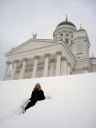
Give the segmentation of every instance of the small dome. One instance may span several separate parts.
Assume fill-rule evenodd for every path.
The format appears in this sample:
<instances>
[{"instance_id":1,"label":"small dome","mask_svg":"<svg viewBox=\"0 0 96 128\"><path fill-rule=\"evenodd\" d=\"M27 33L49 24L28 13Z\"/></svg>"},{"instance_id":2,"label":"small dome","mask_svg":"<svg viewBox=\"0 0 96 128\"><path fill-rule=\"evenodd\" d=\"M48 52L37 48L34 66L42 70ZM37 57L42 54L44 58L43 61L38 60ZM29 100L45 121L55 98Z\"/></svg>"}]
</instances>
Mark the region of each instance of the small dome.
<instances>
[{"instance_id":1,"label":"small dome","mask_svg":"<svg viewBox=\"0 0 96 128\"><path fill-rule=\"evenodd\" d=\"M64 25L68 25L72 26L76 28L76 27L73 23L66 20L67 21L64 21L58 24L57 27Z\"/></svg>"},{"instance_id":2,"label":"small dome","mask_svg":"<svg viewBox=\"0 0 96 128\"><path fill-rule=\"evenodd\" d=\"M86 32L86 30L82 28L81 24L80 23L80 27L77 31L77 32L84 31Z\"/></svg>"},{"instance_id":3,"label":"small dome","mask_svg":"<svg viewBox=\"0 0 96 128\"><path fill-rule=\"evenodd\" d=\"M86 31L85 29L78 29L77 32L83 31L87 32Z\"/></svg>"},{"instance_id":4,"label":"small dome","mask_svg":"<svg viewBox=\"0 0 96 128\"><path fill-rule=\"evenodd\" d=\"M77 32L84 31L86 30L84 29L78 29Z\"/></svg>"}]
</instances>

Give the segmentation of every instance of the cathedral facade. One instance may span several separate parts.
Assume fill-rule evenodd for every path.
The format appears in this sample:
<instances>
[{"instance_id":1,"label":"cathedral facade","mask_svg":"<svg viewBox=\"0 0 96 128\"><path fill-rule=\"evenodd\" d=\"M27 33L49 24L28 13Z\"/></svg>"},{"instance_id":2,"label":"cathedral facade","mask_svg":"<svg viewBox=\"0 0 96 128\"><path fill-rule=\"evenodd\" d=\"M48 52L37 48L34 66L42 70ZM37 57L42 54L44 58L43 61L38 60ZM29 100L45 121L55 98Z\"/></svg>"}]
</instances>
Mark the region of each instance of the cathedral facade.
<instances>
[{"instance_id":1,"label":"cathedral facade","mask_svg":"<svg viewBox=\"0 0 96 128\"><path fill-rule=\"evenodd\" d=\"M90 48L90 44L88 36L86 30L81 27L79 28L81 29L77 29L75 25L66 18L66 20L57 25L57 26L54 32L53 33L53 39L39 39L37 38L37 34L34 34L32 38L20 45L6 53L5 55L7 59L6 61L6 65L4 75L4 80L21 79L35 78L42 77L56 76L65 75L77 74L89 72L96 72L96 58L94 57L90 57L89 52Z\"/></svg>"}]
</instances>

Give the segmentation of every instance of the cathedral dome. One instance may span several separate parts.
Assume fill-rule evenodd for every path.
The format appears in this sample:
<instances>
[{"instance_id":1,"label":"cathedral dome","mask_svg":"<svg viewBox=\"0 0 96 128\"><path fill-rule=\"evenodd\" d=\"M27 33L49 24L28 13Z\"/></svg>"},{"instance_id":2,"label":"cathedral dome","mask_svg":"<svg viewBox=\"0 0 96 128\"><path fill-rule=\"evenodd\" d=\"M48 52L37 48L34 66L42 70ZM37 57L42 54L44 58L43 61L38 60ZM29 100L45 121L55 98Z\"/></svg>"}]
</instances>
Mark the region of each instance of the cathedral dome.
<instances>
[{"instance_id":1,"label":"cathedral dome","mask_svg":"<svg viewBox=\"0 0 96 128\"><path fill-rule=\"evenodd\" d=\"M66 14L66 20L58 24L57 27L65 26L68 25L73 27L76 28L76 27L72 22L68 21L68 18Z\"/></svg>"},{"instance_id":2,"label":"cathedral dome","mask_svg":"<svg viewBox=\"0 0 96 128\"><path fill-rule=\"evenodd\" d=\"M59 27L65 25L69 25L75 27L76 29L76 27L72 22L66 21L64 21L60 23L56 26Z\"/></svg>"}]
</instances>

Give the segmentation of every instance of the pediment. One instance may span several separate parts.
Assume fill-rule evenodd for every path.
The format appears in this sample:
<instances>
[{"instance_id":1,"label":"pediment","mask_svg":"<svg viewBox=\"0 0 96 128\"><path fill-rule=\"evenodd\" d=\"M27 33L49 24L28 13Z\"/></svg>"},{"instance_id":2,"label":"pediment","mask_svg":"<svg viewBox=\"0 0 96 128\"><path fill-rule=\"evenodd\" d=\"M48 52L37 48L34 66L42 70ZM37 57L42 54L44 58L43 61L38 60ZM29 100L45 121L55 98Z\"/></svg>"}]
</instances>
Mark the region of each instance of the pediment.
<instances>
[{"instance_id":1,"label":"pediment","mask_svg":"<svg viewBox=\"0 0 96 128\"><path fill-rule=\"evenodd\" d=\"M48 47L52 45L56 44L58 43L53 41L53 43L51 39L51 41L49 40L50 41L46 40L45 41L43 40L31 40L30 38L30 40L22 44L10 51L5 54L7 56L13 55L14 54L21 53L33 50L37 50L36 49Z\"/></svg>"}]
</instances>

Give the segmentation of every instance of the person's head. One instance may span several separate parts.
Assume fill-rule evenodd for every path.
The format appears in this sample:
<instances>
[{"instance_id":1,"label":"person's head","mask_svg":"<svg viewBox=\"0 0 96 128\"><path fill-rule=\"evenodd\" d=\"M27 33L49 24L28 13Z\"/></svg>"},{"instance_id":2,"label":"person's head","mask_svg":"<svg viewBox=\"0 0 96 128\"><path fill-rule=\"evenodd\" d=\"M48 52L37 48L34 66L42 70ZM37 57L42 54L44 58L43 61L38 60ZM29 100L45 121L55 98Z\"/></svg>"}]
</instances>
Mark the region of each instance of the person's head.
<instances>
[{"instance_id":1,"label":"person's head","mask_svg":"<svg viewBox=\"0 0 96 128\"><path fill-rule=\"evenodd\" d=\"M41 89L41 87L39 83L36 83L34 90L40 91Z\"/></svg>"}]
</instances>

